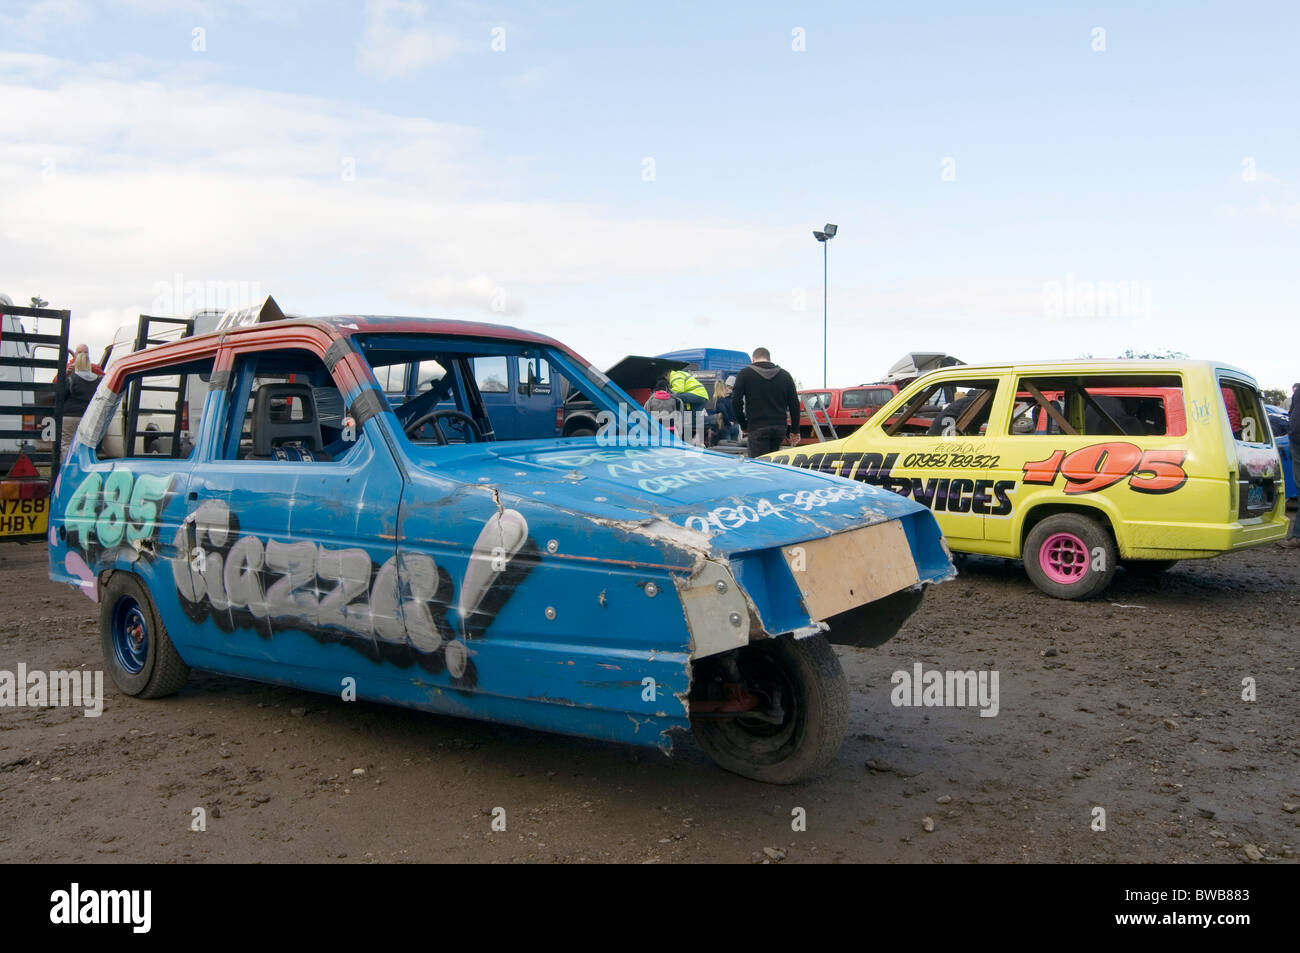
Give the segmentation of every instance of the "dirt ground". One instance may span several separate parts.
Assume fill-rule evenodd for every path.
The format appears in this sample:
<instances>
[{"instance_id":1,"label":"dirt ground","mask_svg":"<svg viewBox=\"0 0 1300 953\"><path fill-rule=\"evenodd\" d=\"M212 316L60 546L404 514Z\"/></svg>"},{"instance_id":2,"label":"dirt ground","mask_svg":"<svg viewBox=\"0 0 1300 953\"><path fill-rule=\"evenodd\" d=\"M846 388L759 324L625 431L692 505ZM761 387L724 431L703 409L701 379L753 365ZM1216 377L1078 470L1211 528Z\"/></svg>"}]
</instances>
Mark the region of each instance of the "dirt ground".
<instances>
[{"instance_id":1,"label":"dirt ground","mask_svg":"<svg viewBox=\"0 0 1300 953\"><path fill-rule=\"evenodd\" d=\"M822 777L794 787L768 786L723 773L686 736L672 759L625 747L367 704L198 673L175 698L143 702L119 695L107 680L105 710L98 719L64 708L0 708L0 861L685 862L1294 862L1300 842L1300 695L1296 691L1300 605L1300 553L1269 548L1180 565L1155 583L1122 576L1102 599L1081 604L1051 600L1032 588L1017 565L972 559L955 581L934 588L898 637L877 650L838 649L853 692L850 733L836 763ZM0 546L0 669L102 669L95 607L81 595L48 581L42 547ZM893 707L890 674L919 662L929 669L991 669L999 672L1000 712L982 719L976 709ZM207 831L190 830L194 807L207 811ZM1255 679L1257 700L1242 700L1244 678ZM505 808L506 831L491 830L496 807ZM803 808L807 830L792 831L793 809ZM1093 830L1096 807L1105 809L1105 831Z\"/></svg>"}]
</instances>

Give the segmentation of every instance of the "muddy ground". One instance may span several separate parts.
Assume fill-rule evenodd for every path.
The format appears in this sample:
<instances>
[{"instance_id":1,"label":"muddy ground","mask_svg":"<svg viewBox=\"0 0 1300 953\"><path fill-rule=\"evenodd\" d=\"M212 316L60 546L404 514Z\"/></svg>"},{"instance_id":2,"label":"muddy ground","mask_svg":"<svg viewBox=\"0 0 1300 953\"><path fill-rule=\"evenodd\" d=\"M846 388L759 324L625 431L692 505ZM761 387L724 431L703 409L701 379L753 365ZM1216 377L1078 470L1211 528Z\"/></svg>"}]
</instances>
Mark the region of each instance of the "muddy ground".
<instances>
[{"instance_id":1,"label":"muddy ground","mask_svg":"<svg viewBox=\"0 0 1300 953\"><path fill-rule=\"evenodd\" d=\"M1300 553L1271 548L1181 565L1155 583L1120 577L1105 598L1079 605L1039 595L1016 566L995 560L971 560L957 580L935 588L898 637L878 650L838 650L853 692L850 733L836 764L818 779L793 787L766 786L723 773L686 737L672 760L650 751L372 705L197 673L175 698L144 702L121 696L107 683L105 713L96 719L70 709L0 708L0 861L685 862L1151 862L1294 861L1300 842L1300 696L1297 685ZM43 548L0 546L0 669L102 669L95 607L81 595L47 581ZM998 670L1001 711L983 719L975 709L893 707L890 674L918 662L928 668ZM190 830L195 806L207 811L207 831ZM506 808L506 832L490 830L495 807ZM1242 679L1255 678L1257 701L1242 701ZM806 813L806 831L791 830L796 806ZM1096 807L1105 809L1106 831L1092 830Z\"/></svg>"}]
</instances>

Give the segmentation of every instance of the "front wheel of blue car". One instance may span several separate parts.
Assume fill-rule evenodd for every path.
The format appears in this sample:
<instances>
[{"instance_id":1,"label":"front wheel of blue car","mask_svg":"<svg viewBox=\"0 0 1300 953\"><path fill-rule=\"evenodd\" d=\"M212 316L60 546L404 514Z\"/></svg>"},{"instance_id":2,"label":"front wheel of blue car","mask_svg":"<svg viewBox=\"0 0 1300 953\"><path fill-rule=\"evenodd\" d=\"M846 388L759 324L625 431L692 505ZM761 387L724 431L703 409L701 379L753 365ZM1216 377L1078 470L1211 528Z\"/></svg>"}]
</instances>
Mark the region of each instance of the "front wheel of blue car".
<instances>
[{"instance_id":1,"label":"front wheel of blue car","mask_svg":"<svg viewBox=\"0 0 1300 953\"><path fill-rule=\"evenodd\" d=\"M115 572L104 587L100 603L101 641L107 669L115 685L125 694L143 698L157 698L175 693L188 679L189 669L173 646L147 588L139 578L128 572Z\"/></svg>"},{"instance_id":2,"label":"front wheel of blue car","mask_svg":"<svg viewBox=\"0 0 1300 953\"><path fill-rule=\"evenodd\" d=\"M784 784L796 783L825 767L837 755L847 730L849 705L847 681L831 646L821 634L798 640L788 635L752 643L737 651L696 661L691 690L691 725L699 745L720 767L745 777L769 783Z\"/></svg>"}]
</instances>

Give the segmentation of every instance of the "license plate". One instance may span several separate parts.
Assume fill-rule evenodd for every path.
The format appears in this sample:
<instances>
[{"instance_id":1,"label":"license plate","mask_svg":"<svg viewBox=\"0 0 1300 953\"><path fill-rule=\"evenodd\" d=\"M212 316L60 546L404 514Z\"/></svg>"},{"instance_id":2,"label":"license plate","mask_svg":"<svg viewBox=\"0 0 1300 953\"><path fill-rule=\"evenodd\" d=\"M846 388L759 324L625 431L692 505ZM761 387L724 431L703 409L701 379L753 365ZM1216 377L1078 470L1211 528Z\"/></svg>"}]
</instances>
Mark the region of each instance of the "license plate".
<instances>
[{"instance_id":1,"label":"license plate","mask_svg":"<svg viewBox=\"0 0 1300 953\"><path fill-rule=\"evenodd\" d=\"M1248 500L1248 506L1252 509L1266 508L1265 492L1263 487L1258 485L1253 485L1249 487Z\"/></svg>"},{"instance_id":2,"label":"license plate","mask_svg":"<svg viewBox=\"0 0 1300 953\"><path fill-rule=\"evenodd\" d=\"M0 537L15 536L44 535L48 527L48 498L36 498L38 499L0 500Z\"/></svg>"}]
</instances>

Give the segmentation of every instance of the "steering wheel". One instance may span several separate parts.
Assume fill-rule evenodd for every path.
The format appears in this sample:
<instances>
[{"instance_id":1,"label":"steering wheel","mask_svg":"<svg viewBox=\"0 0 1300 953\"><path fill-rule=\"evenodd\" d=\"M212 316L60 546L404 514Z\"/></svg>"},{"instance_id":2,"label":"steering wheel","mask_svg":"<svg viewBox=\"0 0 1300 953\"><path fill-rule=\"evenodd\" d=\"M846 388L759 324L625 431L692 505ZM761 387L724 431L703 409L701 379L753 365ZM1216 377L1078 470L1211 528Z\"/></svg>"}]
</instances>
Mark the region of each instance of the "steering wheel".
<instances>
[{"instance_id":1,"label":"steering wheel","mask_svg":"<svg viewBox=\"0 0 1300 953\"><path fill-rule=\"evenodd\" d=\"M404 432L408 439L415 439L415 436L426 423L434 423L433 431L436 441L441 446L447 446L449 442L439 423L442 419L455 418L467 425L464 429L466 435L473 434L473 442L484 442L484 437L475 420L469 415L458 410L447 409L433 411L422 415L404 425Z\"/></svg>"}]
</instances>

